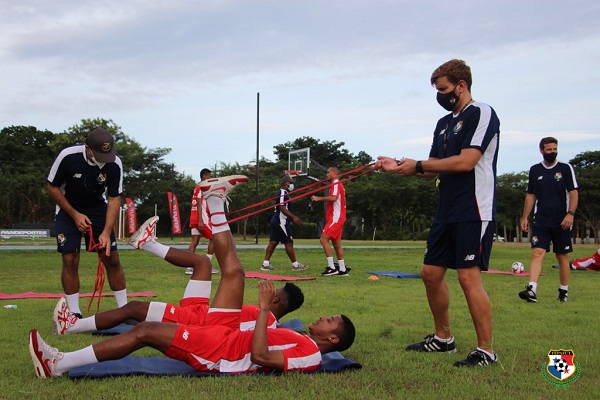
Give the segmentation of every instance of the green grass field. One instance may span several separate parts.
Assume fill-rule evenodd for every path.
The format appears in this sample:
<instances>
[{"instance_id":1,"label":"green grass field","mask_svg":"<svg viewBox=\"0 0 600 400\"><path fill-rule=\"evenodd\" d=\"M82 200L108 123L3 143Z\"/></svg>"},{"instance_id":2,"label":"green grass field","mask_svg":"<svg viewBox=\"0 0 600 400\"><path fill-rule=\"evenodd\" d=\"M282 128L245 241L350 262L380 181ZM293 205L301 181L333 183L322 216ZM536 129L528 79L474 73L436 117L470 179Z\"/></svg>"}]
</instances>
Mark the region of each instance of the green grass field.
<instances>
[{"instance_id":1,"label":"green grass field","mask_svg":"<svg viewBox=\"0 0 600 400\"><path fill-rule=\"evenodd\" d=\"M447 278L451 293L452 330L457 342L458 353L450 355L408 353L404 347L432 332L433 325L421 280L384 277L374 281L368 279L370 270L420 271L424 242L346 242L346 264L352 268L350 276L322 278L318 275L326 265L322 249L297 249L298 260L309 266L308 270L294 274L318 279L299 282L306 296L305 306L285 318L300 318L306 326L320 316L343 313L351 317L357 327L357 340L344 355L364 365L361 370L332 374L313 374L291 373L279 377L245 376L218 378L129 377L74 381L67 378L42 380L35 377L27 346L29 330L35 326L49 343L63 351L75 350L102 339L86 334L59 337L51 335L51 315L56 299L31 299L0 301L0 305L17 304L17 309L0 308L0 399L162 399L181 398L230 399L307 399L395 399L400 398L447 399L596 399L600 398L600 273L589 271L572 271L568 303L557 303L558 271L551 267L555 260L552 254L547 256L539 286L537 304L524 303L516 294L529 282L526 277L484 274L483 279L492 303L494 327L494 346L500 361L496 366L473 369L456 369L451 363L464 357L476 344L473 326L454 271L449 271ZM60 274L60 256L53 250L0 250L0 292L16 293L29 291L61 293ZM188 279L182 271L147 253L127 249L122 245L121 257L126 273L129 292L152 290L160 301L178 301ZM550 349L572 349L581 367L580 379L562 390L545 380L541 370ZM509 271L513 260L528 264L530 250L527 244L497 243L492 254L492 268ZM96 266L95 254L82 255L81 272L82 292L92 292ZM238 253L247 271L258 271L264 254L262 249L243 249ZM277 249L271 261L276 267L275 274L292 275L291 267L282 249ZM247 279L246 302L257 302L256 279ZM573 257L587 256L597 249L596 245L577 245ZM144 349L135 354L142 356L160 356L156 350ZM352 245L368 245L398 246L394 248L351 248ZM45 241L4 241L0 244L39 244ZM102 310L115 307L114 298L104 298ZM185 239L167 240L163 244L186 243ZM319 244L315 241L296 241L300 244ZM82 310L87 304L87 299L82 299Z\"/></svg>"}]
</instances>

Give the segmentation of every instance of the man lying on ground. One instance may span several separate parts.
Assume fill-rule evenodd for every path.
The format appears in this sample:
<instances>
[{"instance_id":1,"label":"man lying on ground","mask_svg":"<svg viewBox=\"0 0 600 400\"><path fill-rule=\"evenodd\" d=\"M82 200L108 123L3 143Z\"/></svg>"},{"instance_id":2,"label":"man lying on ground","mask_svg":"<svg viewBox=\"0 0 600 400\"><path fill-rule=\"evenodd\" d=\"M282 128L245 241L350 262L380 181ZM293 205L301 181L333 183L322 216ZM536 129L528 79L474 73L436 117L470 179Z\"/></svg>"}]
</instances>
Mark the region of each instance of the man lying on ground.
<instances>
[{"instance_id":1,"label":"man lying on ground","mask_svg":"<svg viewBox=\"0 0 600 400\"><path fill-rule=\"evenodd\" d=\"M71 313L64 297L58 301L53 314L53 333L60 335L88 332L112 328L122 323L132 320L139 322L147 321L170 322L191 325L203 325L208 310L212 283L212 266L209 257L166 246L156 241L156 227L159 217L155 216L145 221L130 239L130 244L137 249L147 251L178 267L190 268L193 272L179 305L169 303L132 301L121 307L86 318L79 318ZM270 309L268 327L276 327L279 320L287 314L299 308L303 303L304 297L300 288L290 282L276 290ZM254 329L255 321L258 314L258 307L254 305L242 305L240 330Z\"/></svg>"}]
</instances>

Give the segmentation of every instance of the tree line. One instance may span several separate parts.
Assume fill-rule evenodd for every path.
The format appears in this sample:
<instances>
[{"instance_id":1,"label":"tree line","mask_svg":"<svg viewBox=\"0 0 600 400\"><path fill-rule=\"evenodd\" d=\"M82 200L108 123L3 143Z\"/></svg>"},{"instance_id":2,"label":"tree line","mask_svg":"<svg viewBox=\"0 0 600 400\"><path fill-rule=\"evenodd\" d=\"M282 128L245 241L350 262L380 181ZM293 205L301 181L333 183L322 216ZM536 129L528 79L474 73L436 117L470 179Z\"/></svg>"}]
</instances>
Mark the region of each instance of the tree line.
<instances>
[{"instance_id":1,"label":"tree line","mask_svg":"<svg viewBox=\"0 0 600 400\"><path fill-rule=\"evenodd\" d=\"M10 126L0 130L0 227L8 228L25 223L49 225L53 223L55 207L47 192L47 176L54 159L63 148L85 142L85 134L93 127L102 127L113 133L116 150L123 162L124 197L135 200L139 222L157 213L161 220L159 234L170 235L170 218L166 192L173 191L178 197L183 227L187 230L191 198L197 178L177 172L174 166L163 159L172 150L168 148L147 148L127 135L111 119L86 119L62 132L55 133L30 126ZM348 217L344 237L348 239L401 240L421 240L426 238L436 207L438 197L435 181L399 177L394 174L375 172L345 182ZM275 196L287 164L289 150L310 147L315 166L338 166L343 173L373 162L373 157L362 151L355 155L344 148L344 142L324 141L307 136L274 146L275 160L260 158L257 171L256 159L245 164L233 163L220 163L213 172L214 176L241 174L250 177L250 183L242 186L231 193L231 211L247 207ZM579 203L574 226L574 238L592 237L599 244L600 226L600 151L584 151L569 161L576 171L580 192ZM528 173L525 171L500 175L497 183L498 235L510 240L522 241L519 225L528 177ZM293 229L297 238L318 238L324 215L323 205L316 206L306 197L292 201L292 211L304 222ZM232 229L242 236L268 235L270 210L239 220ZM300 188L314 182L306 177L297 177L295 187ZM319 179L325 179L325 170L313 167L310 174Z\"/></svg>"}]
</instances>

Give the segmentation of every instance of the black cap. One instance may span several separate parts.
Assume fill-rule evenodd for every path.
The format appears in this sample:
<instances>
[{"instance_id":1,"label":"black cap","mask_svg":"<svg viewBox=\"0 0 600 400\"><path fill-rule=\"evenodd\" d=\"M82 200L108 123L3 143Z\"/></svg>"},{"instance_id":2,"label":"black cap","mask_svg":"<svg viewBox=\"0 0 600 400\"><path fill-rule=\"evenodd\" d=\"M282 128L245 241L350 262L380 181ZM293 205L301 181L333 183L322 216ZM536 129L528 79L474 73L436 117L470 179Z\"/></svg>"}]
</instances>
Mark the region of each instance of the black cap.
<instances>
[{"instance_id":1,"label":"black cap","mask_svg":"<svg viewBox=\"0 0 600 400\"><path fill-rule=\"evenodd\" d=\"M114 162L116 156L114 150L114 140L112 134L103 128L94 128L87 135L86 143L91 149L94 155L94 157L98 162L105 163Z\"/></svg>"},{"instance_id":2,"label":"black cap","mask_svg":"<svg viewBox=\"0 0 600 400\"><path fill-rule=\"evenodd\" d=\"M286 174L282 179L282 182L287 182L292 183L294 182L293 178L289 175Z\"/></svg>"}]
</instances>

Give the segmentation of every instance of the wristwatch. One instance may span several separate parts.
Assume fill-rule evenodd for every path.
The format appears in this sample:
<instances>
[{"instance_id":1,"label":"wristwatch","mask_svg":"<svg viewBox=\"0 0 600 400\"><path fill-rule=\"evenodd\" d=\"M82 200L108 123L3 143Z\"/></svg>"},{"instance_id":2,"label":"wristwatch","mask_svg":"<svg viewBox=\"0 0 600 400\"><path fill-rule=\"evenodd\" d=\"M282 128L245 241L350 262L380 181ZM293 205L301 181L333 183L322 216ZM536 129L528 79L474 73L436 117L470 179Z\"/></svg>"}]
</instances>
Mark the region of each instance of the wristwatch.
<instances>
[{"instance_id":1,"label":"wristwatch","mask_svg":"<svg viewBox=\"0 0 600 400\"><path fill-rule=\"evenodd\" d=\"M420 160L416 162L416 167L415 165L416 172L420 174L424 174L424 170L422 164L422 160L421 162Z\"/></svg>"},{"instance_id":2,"label":"wristwatch","mask_svg":"<svg viewBox=\"0 0 600 400\"><path fill-rule=\"evenodd\" d=\"M575 216L575 212L574 211L570 211L570 210L566 213L573 216Z\"/></svg>"}]
</instances>

